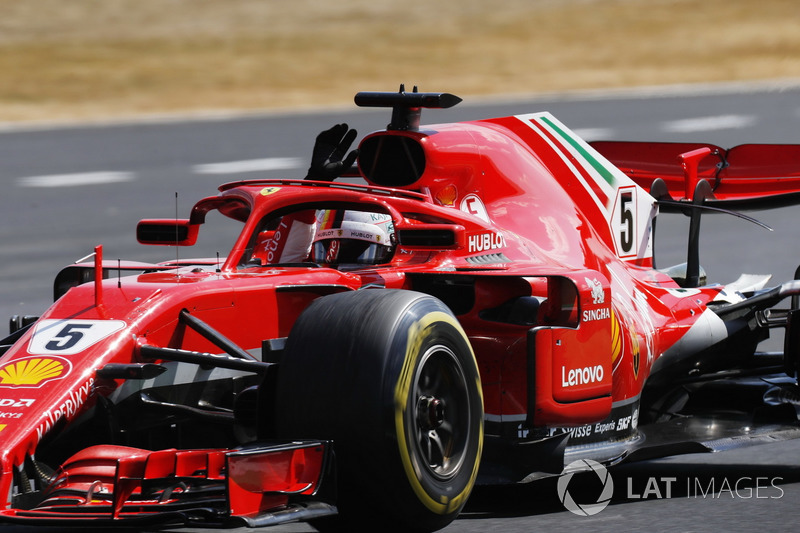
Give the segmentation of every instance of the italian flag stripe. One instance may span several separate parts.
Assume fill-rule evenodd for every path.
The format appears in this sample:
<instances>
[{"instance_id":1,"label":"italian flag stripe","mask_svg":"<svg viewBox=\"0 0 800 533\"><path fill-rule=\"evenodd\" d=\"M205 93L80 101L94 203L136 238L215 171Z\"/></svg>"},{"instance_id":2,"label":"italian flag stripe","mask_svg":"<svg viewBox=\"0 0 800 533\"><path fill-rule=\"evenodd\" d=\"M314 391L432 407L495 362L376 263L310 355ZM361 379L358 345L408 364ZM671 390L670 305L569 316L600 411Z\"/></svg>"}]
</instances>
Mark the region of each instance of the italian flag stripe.
<instances>
[{"instance_id":1,"label":"italian flag stripe","mask_svg":"<svg viewBox=\"0 0 800 533\"><path fill-rule=\"evenodd\" d=\"M577 178L582 182L598 203L598 206L606 211L609 209L608 204L610 200L610 194L601 187L601 183L592 174L587 167L570 154L560 141L558 135L543 122L538 121L542 117L527 117L522 119L530 127L546 140L551 147L572 170Z\"/></svg>"},{"instance_id":2,"label":"italian flag stripe","mask_svg":"<svg viewBox=\"0 0 800 533\"><path fill-rule=\"evenodd\" d=\"M579 153L611 187L616 188L617 184L616 177L599 161L595 158L593 154L586 150L582 144L576 139L567 133L546 116L542 116L541 120L546 124Z\"/></svg>"}]
</instances>

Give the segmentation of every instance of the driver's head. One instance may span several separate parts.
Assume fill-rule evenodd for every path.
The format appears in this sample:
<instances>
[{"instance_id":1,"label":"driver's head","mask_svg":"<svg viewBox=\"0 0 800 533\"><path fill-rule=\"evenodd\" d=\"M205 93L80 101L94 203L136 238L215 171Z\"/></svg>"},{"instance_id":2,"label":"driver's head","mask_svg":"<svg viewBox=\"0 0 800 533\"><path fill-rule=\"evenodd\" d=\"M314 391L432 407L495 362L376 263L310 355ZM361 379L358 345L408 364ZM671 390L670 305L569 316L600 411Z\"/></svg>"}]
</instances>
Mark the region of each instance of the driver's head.
<instances>
[{"instance_id":1,"label":"driver's head","mask_svg":"<svg viewBox=\"0 0 800 533\"><path fill-rule=\"evenodd\" d=\"M393 252L394 227L391 217L387 214L345 210L326 210L318 213L318 228L315 235L311 253L311 261L322 264L353 264L376 265L388 262Z\"/></svg>"}]
</instances>

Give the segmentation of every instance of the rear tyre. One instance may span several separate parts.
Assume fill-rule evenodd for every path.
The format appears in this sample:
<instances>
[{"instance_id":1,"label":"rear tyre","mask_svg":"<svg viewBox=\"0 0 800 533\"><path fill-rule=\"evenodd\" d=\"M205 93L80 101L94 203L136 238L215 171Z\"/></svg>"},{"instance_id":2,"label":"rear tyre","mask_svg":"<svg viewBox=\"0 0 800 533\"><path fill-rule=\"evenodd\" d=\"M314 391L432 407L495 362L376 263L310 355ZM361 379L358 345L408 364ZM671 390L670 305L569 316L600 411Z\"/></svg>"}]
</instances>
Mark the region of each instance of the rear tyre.
<instances>
[{"instance_id":1,"label":"rear tyre","mask_svg":"<svg viewBox=\"0 0 800 533\"><path fill-rule=\"evenodd\" d=\"M380 528L408 531L433 531L449 524L464 506L477 476L483 441L483 410L481 386L475 358L463 329L442 302L430 296L409 291L369 290L334 294L314 301L299 317L290 334L279 371L276 422L280 436L291 438L332 438L336 455L338 500L341 519L351 528L379 520Z\"/></svg>"}]
</instances>

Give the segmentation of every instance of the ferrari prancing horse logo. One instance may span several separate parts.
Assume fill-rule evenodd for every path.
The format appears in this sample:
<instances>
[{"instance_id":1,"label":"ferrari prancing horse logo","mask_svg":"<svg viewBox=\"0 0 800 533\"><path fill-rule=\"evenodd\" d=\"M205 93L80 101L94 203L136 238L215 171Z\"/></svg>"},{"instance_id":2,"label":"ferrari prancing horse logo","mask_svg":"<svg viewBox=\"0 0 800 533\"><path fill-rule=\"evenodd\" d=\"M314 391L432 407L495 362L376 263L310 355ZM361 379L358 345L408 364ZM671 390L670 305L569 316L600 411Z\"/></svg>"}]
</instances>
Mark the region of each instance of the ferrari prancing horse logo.
<instances>
[{"instance_id":1,"label":"ferrari prancing horse logo","mask_svg":"<svg viewBox=\"0 0 800 533\"><path fill-rule=\"evenodd\" d=\"M631 343L632 365L635 379L639 379L638 378L640 363L640 346L637 334L635 330L632 327L630 333Z\"/></svg>"}]
</instances>

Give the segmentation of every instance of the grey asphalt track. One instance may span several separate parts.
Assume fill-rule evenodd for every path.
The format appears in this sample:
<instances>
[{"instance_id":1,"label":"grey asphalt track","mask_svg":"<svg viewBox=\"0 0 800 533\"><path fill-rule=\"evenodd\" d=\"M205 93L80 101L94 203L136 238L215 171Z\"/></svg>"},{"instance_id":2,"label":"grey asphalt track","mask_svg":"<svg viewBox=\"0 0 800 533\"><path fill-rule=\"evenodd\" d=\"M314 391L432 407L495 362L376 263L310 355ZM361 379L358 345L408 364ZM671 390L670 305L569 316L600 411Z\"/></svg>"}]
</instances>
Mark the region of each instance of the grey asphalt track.
<instances>
[{"instance_id":1,"label":"grey asphalt track","mask_svg":"<svg viewBox=\"0 0 800 533\"><path fill-rule=\"evenodd\" d=\"M353 108L346 110L295 114L281 113L214 119L171 120L98 126L40 128L0 131L0 319L15 314L39 315L52 300L52 280L61 267L91 252L95 244L104 244L106 259L169 260L172 248L144 248L135 242L134 227L140 218L174 216L177 202L179 216L186 217L194 201L214 194L219 183L254 177L302 177L316 134L334 123L347 122L363 135L388 123L388 111ZM566 511L558 500L554 480L513 488L484 488L477 490L463 516L444 531L481 531L524 532L557 530L626 531L715 531L790 530L800 515L800 442L786 442L705 456L694 455L642 463L611 470L616 489L610 506L593 517L580 517ZM686 93L597 95L467 102L447 111L423 111L423 123L475 119L548 110L590 140L704 141L728 147L744 143L800 143L800 86L776 88L690 91ZM770 233L746 222L717 214L703 219L701 260L713 282L730 282L741 273L774 274L776 282L790 279L800 261L798 207L751 214L776 229ZM684 261L686 222L673 214L674 220L660 217L656 257L660 267ZM222 175L202 173L200 165L267 158L297 158L294 168ZM224 255L230 228L209 229L204 245L209 256L218 251ZM63 180L40 180L34 178L102 172L99 184L65 186ZM292 524L271 530L282 532L314 531L306 524ZM708 494L707 487L737 486L737 490ZM39 529L9 527L1 530L20 533ZM669 499L663 497L668 484L674 489ZM780 346L780 339L771 339L769 347ZM103 182L102 176L122 178ZM647 499L640 497L650 487Z\"/></svg>"}]
</instances>

